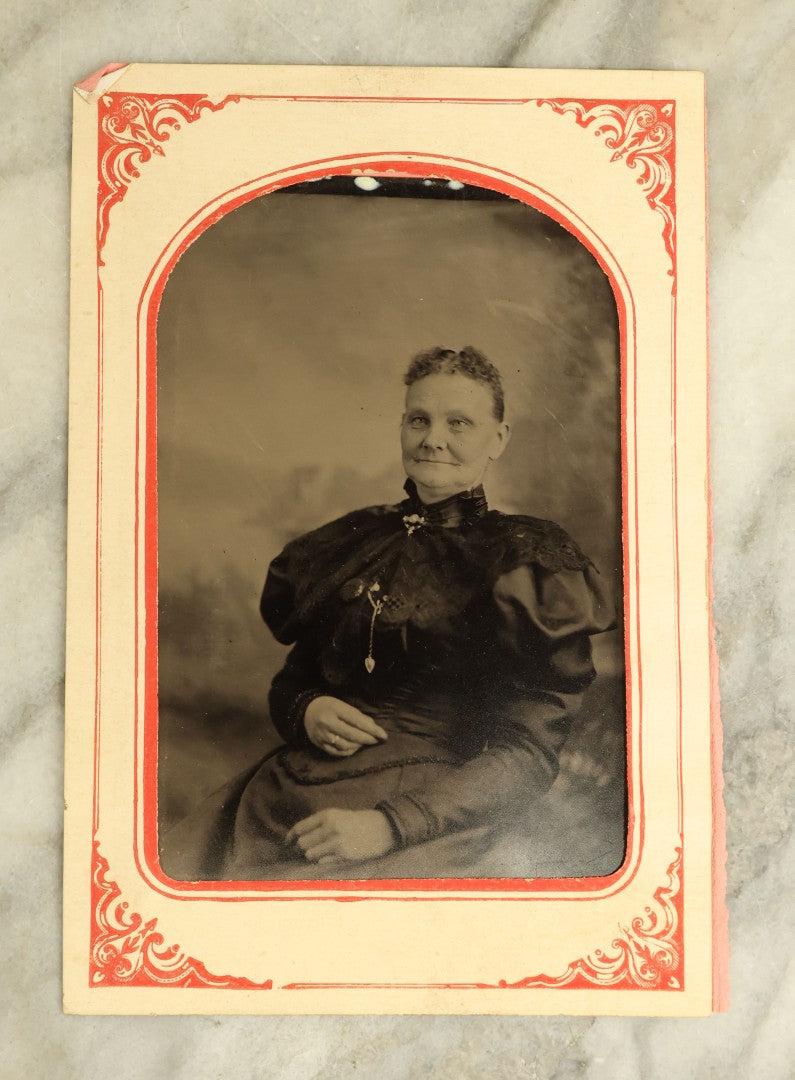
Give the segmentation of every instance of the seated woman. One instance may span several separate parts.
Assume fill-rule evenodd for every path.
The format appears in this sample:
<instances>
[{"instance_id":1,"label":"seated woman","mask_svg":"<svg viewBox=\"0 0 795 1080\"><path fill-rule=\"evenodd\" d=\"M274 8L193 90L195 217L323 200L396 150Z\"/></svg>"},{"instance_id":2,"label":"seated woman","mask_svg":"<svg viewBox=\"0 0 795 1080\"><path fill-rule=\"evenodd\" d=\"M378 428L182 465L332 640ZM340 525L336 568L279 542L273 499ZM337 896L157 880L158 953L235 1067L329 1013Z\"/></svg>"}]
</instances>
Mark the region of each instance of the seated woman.
<instances>
[{"instance_id":1,"label":"seated woman","mask_svg":"<svg viewBox=\"0 0 795 1080\"><path fill-rule=\"evenodd\" d=\"M550 786L557 772L557 758L583 693L595 676L589 637L615 625L593 565L558 525L530 517L506 515L488 508L482 485L488 465L504 452L509 439L500 374L484 356L469 346L458 353L437 347L417 355L406 373L407 394L401 432L406 498L398 504L360 509L292 541L271 564L261 602L262 617L279 642L293 646L283 669L274 678L269 698L271 719L285 743L220 791L169 834L164 870L179 880L476 876L477 862L497 830ZM531 858L521 876L534 876Z\"/></svg>"}]
</instances>

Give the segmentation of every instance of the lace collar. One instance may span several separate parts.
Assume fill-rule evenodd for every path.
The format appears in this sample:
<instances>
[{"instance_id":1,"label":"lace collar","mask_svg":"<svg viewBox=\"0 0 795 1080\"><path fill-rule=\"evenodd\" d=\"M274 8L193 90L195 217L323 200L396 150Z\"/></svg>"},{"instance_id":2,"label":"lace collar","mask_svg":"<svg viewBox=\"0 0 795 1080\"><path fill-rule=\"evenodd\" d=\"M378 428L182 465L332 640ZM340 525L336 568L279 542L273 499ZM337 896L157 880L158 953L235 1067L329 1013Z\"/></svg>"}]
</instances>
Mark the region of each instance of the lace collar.
<instances>
[{"instance_id":1,"label":"lace collar","mask_svg":"<svg viewBox=\"0 0 795 1080\"><path fill-rule=\"evenodd\" d=\"M412 532L411 526L420 527L427 525L451 528L470 523L484 516L489 509L483 487L480 485L472 489L455 494L439 502L425 505L420 499L415 484L411 479L407 479L403 487L409 497L402 505L407 512L404 516L404 522Z\"/></svg>"}]
</instances>

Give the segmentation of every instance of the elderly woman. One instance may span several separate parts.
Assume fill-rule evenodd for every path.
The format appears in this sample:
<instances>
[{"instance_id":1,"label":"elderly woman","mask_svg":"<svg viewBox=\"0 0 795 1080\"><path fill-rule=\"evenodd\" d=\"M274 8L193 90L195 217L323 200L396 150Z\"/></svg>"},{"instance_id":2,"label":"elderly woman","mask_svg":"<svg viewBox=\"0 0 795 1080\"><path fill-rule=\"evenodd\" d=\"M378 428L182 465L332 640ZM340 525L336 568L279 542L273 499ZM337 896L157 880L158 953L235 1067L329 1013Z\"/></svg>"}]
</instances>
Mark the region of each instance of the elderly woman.
<instances>
[{"instance_id":1,"label":"elderly woman","mask_svg":"<svg viewBox=\"0 0 795 1080\"><path fill-rule=\"evenodd\" d=\"M262 617L278 641L293 646L269 693L270 716L284 743L255 767L220 791L169 835L167 872L182 880L471 876L496 830L552 784L558 756L582 695L594 677L589 636L613 627L613 618L592 565L558 525L530 517L506 515L488 508L482 485L489 464L503 453L510 439L499 372L484 356L469 346L458 352L437 348L419 354L409 366L401 438L406 498L398 504L360 509L292 541L271 564L261 602ZM533 876L531 856L521 876Z\"/></svg>"}]
</instances>

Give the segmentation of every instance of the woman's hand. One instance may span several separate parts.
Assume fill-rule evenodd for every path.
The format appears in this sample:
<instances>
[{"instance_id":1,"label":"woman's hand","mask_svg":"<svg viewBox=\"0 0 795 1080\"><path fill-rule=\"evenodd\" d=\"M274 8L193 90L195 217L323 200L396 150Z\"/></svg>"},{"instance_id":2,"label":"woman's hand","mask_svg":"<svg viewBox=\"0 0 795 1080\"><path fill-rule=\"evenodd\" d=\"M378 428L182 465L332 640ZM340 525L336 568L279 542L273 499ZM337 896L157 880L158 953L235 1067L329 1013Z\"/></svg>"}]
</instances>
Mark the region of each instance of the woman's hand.
<instances>
[{"instance_id":1,"label":"woman's hand","mask_svg":"<svg viewBox=\"0 0 795 1080\"><path fill-rule=\"evenodd\" d=\"M366 745L374 745L387 739L387 733L363 712L341 700L331 696L319 696L311 701L305 710L304 727L311 742L330 756L344 758L350 756Z\"/></svg>"},{"instance_id":2,"label":"woman's hand","mask_svg":"<svg viewBox=\"0 0 795 1080\"><path fill-rule=\"evenodd\" d=\"M387 853L395 846L395 836L386 815L377 810L356 811L330 808L318 812L299 822L287 834L286 843L296 845L308 861L319 864L355 862L378 857Z\"/></svg>"}]
</instances>

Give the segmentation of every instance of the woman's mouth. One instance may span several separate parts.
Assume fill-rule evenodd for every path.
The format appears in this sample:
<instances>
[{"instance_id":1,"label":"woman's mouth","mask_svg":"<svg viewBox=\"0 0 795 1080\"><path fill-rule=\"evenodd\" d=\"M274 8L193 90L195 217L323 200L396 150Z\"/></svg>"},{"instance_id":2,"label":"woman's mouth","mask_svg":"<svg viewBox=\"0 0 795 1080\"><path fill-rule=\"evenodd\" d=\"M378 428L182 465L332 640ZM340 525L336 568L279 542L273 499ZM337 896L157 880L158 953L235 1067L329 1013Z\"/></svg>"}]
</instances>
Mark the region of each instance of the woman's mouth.
<instances>
[{"instance_id":1,"label":"woman's mouth","mask_svg":"<svg viewBox=\"0 0 795 1080\"><path fill-rule=\"evenodd\" d=\"M450 462L434 459L414 458L415 463L433 465L443 465L453 467L457 467L458 463L454 462Z\"/></svg>"}]
</instances>

